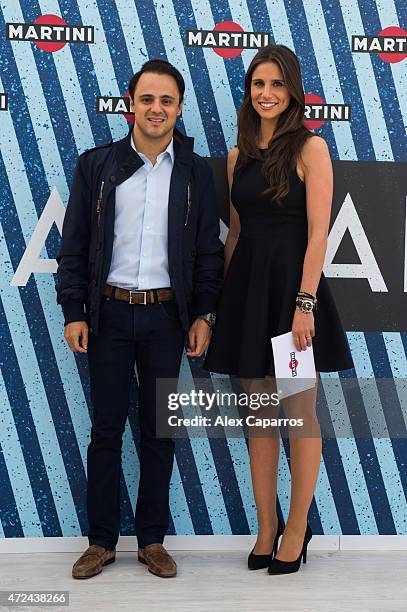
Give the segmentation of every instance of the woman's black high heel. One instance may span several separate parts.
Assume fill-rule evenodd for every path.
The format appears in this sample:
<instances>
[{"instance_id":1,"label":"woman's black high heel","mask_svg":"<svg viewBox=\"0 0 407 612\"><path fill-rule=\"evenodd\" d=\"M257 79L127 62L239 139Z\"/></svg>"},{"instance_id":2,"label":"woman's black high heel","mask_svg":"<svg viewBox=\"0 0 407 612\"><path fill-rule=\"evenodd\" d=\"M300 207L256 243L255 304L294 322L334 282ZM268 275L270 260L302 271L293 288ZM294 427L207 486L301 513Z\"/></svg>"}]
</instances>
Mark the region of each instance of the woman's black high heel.
<instances>
[{"instance_id":1,"label":"woman's black high heel","mask_svg":"<svg viewBox=\"0 0 407 612\"><path fill-rule=\"evenodd\" d=\"M277 532L274 541L272 551L270 554L260 555L254 554L253 551L249 554L248 561L248 569L253 570L263 569L269 566L273 557L276 553L278 548L278 541L284 530L284 524L280 522L280 517L278 517L278 523Z\"/></svg>"},{"instance_id":2,"label":"woman's black high heel","mask_svg":"<svg viewBox=\"0 0 407 612\"><path fill-rule=\"evenodd\" d=\"M304 564L306 563L307 549L308 544L312 537L312 531L310 527L307 522L307 528L305 533L303 545L302 550L297 560L291 561L283 561L278 559L274 557L271 561L268 569L268 573L272 575L275 574L282 574L293 573L299 570L301 562L301 556Z\"/></svg>"}]
</instances>

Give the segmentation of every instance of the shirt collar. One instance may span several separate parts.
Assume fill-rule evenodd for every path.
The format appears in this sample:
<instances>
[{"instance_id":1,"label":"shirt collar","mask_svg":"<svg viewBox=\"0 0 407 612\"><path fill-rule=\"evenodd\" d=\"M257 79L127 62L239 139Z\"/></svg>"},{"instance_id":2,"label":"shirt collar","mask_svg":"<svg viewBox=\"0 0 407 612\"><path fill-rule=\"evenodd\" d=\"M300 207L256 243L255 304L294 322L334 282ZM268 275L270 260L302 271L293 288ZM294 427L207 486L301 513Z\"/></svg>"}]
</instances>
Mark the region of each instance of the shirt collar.
<instances>
[{"instance_id":1,"label":"shirt collar","mask_svg":"<svg viewBox=\"0 0 407 612\"><path fill-rule=\"evenodd\" d=\"M170 155L171 161L173 165L174 161L174 142L173 138L172 138L165 150L157 156L157 160L162 157L167 153ZM131 145L134 151L136 151L140 157L142 157L143 160L146 159L146 156L137 150L133 139L132 132L130 135L130 139Z\"/></svg>"}]
</instances>

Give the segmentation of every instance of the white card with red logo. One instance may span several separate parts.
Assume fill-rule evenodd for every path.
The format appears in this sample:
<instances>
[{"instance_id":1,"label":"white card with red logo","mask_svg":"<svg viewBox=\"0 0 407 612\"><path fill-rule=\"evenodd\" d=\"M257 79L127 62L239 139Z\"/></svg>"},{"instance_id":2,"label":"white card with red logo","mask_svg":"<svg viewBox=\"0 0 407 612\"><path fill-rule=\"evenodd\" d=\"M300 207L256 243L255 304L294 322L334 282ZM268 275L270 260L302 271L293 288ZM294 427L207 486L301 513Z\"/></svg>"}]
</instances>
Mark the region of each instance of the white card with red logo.
<instances>
[{"instance_id":1,"label":"white card with red logo","mask_svg":"<svg viewBox=\"0 0 407 612\"><path fill-rule=\"evenodd\" d=\"M277 388L280 399L314 387L316 382L316 373L313 350L312 346L303 351L297 351L293 339L292 331L272 338L271 339L274 358L275 374L277 381Z\"/></svg>"}]
</instances>

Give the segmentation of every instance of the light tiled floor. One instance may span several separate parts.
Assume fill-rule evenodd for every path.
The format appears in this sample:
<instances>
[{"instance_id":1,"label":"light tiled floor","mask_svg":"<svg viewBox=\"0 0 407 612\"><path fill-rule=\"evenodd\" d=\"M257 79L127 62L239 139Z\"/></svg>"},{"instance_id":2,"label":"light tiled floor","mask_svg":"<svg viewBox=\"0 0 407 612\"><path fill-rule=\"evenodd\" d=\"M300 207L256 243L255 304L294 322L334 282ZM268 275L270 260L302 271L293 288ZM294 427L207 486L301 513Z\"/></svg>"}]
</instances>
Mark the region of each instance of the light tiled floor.
<instances>
[{"instance_id":1,"label":"light tiled floor","mask_svg":"<svg viewBox=\"0 0 407 612\"><path fill-rule=\"evenodd\" d=\"M71 567L78 555L69 553L0 554L0 590L19 589L54 590L70 590L70 608L54 607L49 610L65 610L100 612L119 610L131 610L135 612L258 612L275 610L281 612L407 612L407 551L366 552L344 551L327 552L309 551L307 562L296 574L281 576L269 576L265 570L250 573L246 568L245 552L203 552L177 551L174 555L179 568L178 577L170 579L160 579L148 573L146 567L137 562L135 553L122 552L117 554L116 562L103 570L102 574L90 580L79 581L71 578ZM23 608L37 611L42 608Z\"/></svg>"}]
</instances>

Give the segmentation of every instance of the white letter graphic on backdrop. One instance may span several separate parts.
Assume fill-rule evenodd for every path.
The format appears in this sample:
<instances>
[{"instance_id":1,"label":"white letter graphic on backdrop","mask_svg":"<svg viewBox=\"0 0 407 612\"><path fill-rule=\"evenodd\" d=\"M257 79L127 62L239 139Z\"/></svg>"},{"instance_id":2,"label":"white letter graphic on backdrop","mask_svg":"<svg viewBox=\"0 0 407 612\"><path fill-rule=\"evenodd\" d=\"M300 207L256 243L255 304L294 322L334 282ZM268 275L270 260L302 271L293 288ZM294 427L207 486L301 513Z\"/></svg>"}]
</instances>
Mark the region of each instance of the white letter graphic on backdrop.
<instances>
[{"instance_id":1,"label":"white letter graphic on backdrop","mask_svg":"<svg viewBox=\"0 0 407 612\"><path fill-rule=\"evenodd\" d=\"M329 234L328 243L324 266L324 273L327 277L344 278L366 278L368 281L373 292L388 292L387 288L365 233L349 192L348 193ZM361 263L349 264L333 264L332 262L344 236L348 228Z\"/></svg>"},{"instance_id":2,"label":"white letter graphic on backdrop","mask_svg":"<svg viewBox=\"0 0 407 612\"><path fill-rule=\"evenodd\" d=\"M16 25L16 24L9 23L8 25L7 23L8 31L8 37L10 40L17 39L22 39L24 35L23 32L23 25L21 24Z\"/></svg>"},{"instance_id":3,"label":"white letter graphic on backdrop","mask_svg":"<svg viewBox=\"0 0 407 612\"><path fill-rule=\"evenodd\" d=\"M11 286L25 286L29 278L32 273L53 273L57 271L57 263L55 259L44 259L40 258L40 254L54 222L62 235L62 228L65 212L65 207L55 186L51 193L28 245L13 278L11 282Z\"/></svg>"},{"instance_id":4,"label":"white letter graphic on backdrop","mask_svg":"<svg viewBox=\"0 0 407 612\"><path fill-rule=\"evenodd\" d=\"M387 288L349 193L347 195L330 232L324 266L324 276L338 278L367 278L372 291L379 292L388 292ZM65 212L65 208L57 190L54 186L44 209L11 283L12 286L26 286L31 273L55 273L57 269L57 263L55 259L40 259L40 254L54 222L61 235ZM333 259L348 228L361 263L351 264L332 264ZM222 242L225 242L227 231L226 225L220 220ZM405 270L405 291L407 288L407 237L406 235Z\"/></svg>"}]
</instances>

